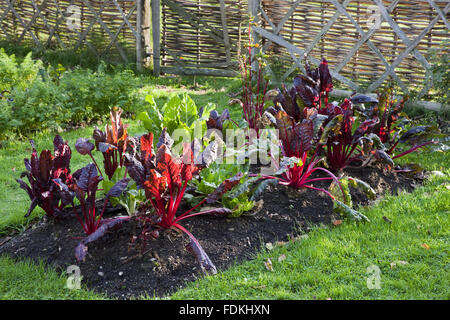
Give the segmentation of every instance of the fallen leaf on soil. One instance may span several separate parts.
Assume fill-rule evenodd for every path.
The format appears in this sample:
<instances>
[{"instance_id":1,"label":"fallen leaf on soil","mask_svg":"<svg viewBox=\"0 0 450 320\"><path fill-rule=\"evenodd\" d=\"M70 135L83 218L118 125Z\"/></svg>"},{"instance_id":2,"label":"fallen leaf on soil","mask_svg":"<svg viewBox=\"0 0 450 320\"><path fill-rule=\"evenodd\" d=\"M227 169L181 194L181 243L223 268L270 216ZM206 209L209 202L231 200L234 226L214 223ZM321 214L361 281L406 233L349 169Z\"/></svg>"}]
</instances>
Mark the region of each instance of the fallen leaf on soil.
<instances>
[{"instance_id":1,"label":"fallen leaf on soil","mask_svg":"<svg viewBox=\"0 0 450 320\"><path fill-rule=\"evenodd\" d=\"M267 270L269 271L273 271L273 267L271 259L269 258L270 259L266 259L268 260L264 262L264 264Z\"/></svg>"},{"instance_id":2,"label":"fallen leaf on soil","mask_svg":"<svg viewBox=\"0 0 450 320\"><path fill-rule=\"evenodd\" d=\"M390 266L392 270L395 266L400 265L405 265L409 263L406 261L399 260L397 261L392 262L391 261Z\"/></svg>"},{"instance_id":3,"label":"fallen leaf on soil","mask_svg":"<svg viewBox=\"0 0 450 320\"><path fill-rule=\"evenodd\" d=\"M284 254L280 255L278 258L278 262L281 262L286 259L286 255Z\"/></svg>"},{"instance_id":4,"label":"fallen leaf on soil","mask_svg":"<svg viewBox=\"0 0 450 320\"><path fill-rule=\"evenodd\" d=\"M421 246L427 250L431 249L430 248L429 245L428 245L425 243L424 242Z\"/></svg>"}]
</instances>

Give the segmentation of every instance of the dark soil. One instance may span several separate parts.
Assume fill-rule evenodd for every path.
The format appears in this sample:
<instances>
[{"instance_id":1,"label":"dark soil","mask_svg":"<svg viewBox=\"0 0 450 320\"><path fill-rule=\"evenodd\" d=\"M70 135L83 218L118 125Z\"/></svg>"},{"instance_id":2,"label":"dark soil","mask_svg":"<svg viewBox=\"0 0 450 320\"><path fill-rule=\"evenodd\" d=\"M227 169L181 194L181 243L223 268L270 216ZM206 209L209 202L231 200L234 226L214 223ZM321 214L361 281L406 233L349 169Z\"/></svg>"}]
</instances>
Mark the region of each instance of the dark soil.
<instances>
[{"instance_id":1,"label":"dark soil","mask_svg":"<svg viewBox=\"0 0 450 320\"><path fill-rule=\"evenodd\" d=\"M147 241L145 249L136 244L130 245L132 237L142 233L136 223L128 222L114 232L109 232L103 237L88 245L89 249L85 261L78 263L75 258L74 250L83 234L81 227L75 217L70 216L57 222L51 220L38 222L21 234L8 239L0 239L0 254L6 254L16 258L44 259L50 265L64 271L70 265L76 264L80 267L84 283L91 289L115 298L126 299L144 294L160 296L166 296L203 274L195 257L184 248L190 242L187 236L174 231L161 231L159 238ZM333 220L332 202L325 194L308 189L297 191L280 186L267 189L253 211L235 219L201 216L184 220L183 225L195 235L218 270L224 270L235 262L252 259L265 243L287 240L309 230L310 225L330 224ZM347 175L359 178L368 183L374 188L379 196L389 193L396 193L401 190L412 191L422 180L388 172L376 168L348 169ZM369 200L362 192L351 190L355 206L371 204ZM117 215L121 213L114 209L109 215ZM326 182L314 186L327 186Z\"/></svg>"}]
</instances>

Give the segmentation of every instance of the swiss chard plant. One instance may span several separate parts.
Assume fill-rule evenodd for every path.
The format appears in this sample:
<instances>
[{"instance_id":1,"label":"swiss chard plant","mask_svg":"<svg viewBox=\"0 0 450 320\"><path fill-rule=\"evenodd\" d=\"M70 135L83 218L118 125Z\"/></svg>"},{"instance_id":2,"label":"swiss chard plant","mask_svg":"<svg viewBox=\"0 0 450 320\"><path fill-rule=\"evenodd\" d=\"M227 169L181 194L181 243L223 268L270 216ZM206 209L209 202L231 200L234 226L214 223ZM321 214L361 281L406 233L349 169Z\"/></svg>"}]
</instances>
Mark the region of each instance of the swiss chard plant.
<instances>
[{"instance_id":1,"label":"swiss chard plant","mask_svg":"<svg viewBox=\"0 0 450 320\"><path fill-rule=\"evenodd\" d=\"M22 173L21 177L27 176L29 185L21 179L16 179L22 189L26 191L31 200L31 204L25 216L28 217L35 208L37 206L41 207L49 217L54 217L61 213L62 209L71 203L73 198L69 197L62 193L55 181L60 181L68 185L73 184L70 168L71 150L68 144L58 135L53 139L54 151L53 156L50 150L42 150L39 156L35 145L34 140L30 140L32 148L31 159L24 159L26 171Z\"/></svg>"},{"instance_id":2,"label":"swiss chard plant","mask_svg":"<svg viewBox=\"0 0 450 320\"><path fill-rule=\"evenodd\" d=\"M342 170L353 163L361 164L367 156L362 152L361 145L363 138L378 121L378 119L369 119L359 123L354 115L354 109L351 101L347 99L339 106L331 106L327 108L328 117L323 124L323 129L319 143L324 146L324 150L329 168L333 171L337 172Z\"/></svg>"},{"instance_id":3,"label":"swiss chard plant","mask_svg":"<svg viewBox=\"0 0 450 320\"><path fill-rule=\"evenodd\" d=\"M125 154L130 143L134 143L134 138L129 136L127 132L127 125L124 124L121 117L123 111L119 108L113 108L110 113L111 124L105 126L105 131L95 128L93 134L94 144L85 138L79 138L76 142L75 147L80 154L90 156L102 178L103 176L102 172L91 152L96 151L101 152L103 157L104 171L106 175L102 181L102 190L105 195L114 185L127 176L126 167L124 166ZM131 188L121 195L120 199L112 198L111 203L115 205L119 203L124 206L131 216L136 212L136 207L142 198L142 193L136 192Z\"/></svg>"},{"instance_id":4,"label":"swiss chard plant","mask_svg":"<svg viewBox=\"0 0 450 320\"><path fill-rule=\"evenodd\" d=\"M404 97L399 101L395 101L392 88L387 88L379 94L379 103L369 110L369 116L373 119L379 119L379 122L371 129L371 133L375 133L386 147L386 152L393 160L406 155L428 145L437 143L437 139L440 135L439 129L435 126L416 126L412 127L407 130L405 128L408 121L407 116L403 111L404 106L409 97ZM396 150L401 144L410 146L398 153Z\"/></svg>"},{"instance_id":5,"label":"swiss chard plant","mask_svg":"<svg viewBox=\"0 0 450 320\"><path fill-rule=\"evenodd\" d=\"M130 219L130 216L102 219L111 197L119 197L127 187L129 179L122 179L109 190L105 197L102 210L97 210L96 203L96 198L99 184L104 178L98 175L97 167L92 163L74 173L73 178L73 182L70 186L58 179L54 181L63 195L68 199L73 198L74 194L80 203L79 210L75 206L74 202L71 203L76 216L80 223L86 236L77 247L75 251L76 258L79 260L84 260L87 250L87 244L99 238L105 234L107 230L122 222Z\"/></svg>"},{"instance_id":6,"label":"swiss chard plant","mask_svg":"<svg viewBox=\"0 0 450 320\"><path fill-rule=\"evenodd\" d=\"M324 192L334 198L327 190L311 186L310 183L317 181L337 179L334 174L324 168L317 166L323 160L319 157L321 146L314 144L314 124L313 120L315 116L311 114L309 118L305 119L300 123L296 123L292 117L282 110L276 113L276 124L279 131L282 160L280 163L278 174L282 177L267 176L264 178L278 179L279 183L296 189L307 188ZM329 177L317 178L312 178L311 175L317 171L324 171Z\"/></svg>"},{"instance_id":7,"label":"swiss chard plant","mask_svg":"<svg viewBox=\"0 0 450 320\"><path fill-rule=\"evenodd\" d=\"M156 217L148 217L148 222L164 229L176 228L187 234L190 239L190 248L196 255L202 269L213 273L217 270L196 238L185 228L179 223L184 220L199 215L211 214L218 215L227 215L232 211L225 208L216 208L198 212L193 212L206 202L211 204L217 201L222 194L227 191L229 186L221 186L214 192L190 209L182 213L178 212L188 184L198 172L215 159L211 159L216 153L209 150L214 148L215 142L211 142L205 150L195 158L190 144L184 143L182 156L178 157L171 154L171 148L174 142L164 129L154 152L152 133L143 135L140 140L140 151L136 150L131 154L127 154L125 165L127 166L130 177L135 181L138 188L143 188L147 199ZM239 179L228 184L238 183Z\"/></svg>"},{"instance_id":8,"label":"swiss chard plant","mask_svg":"<svg viewBox=\"0 0 450 320\"><path fill-rule=\"evenodd\" d=\"M259 136L260 123L261 118L265 110L269 85L269 80L264 74L264 68L266 65L263 58L267 57L262 54L258 49L261 45L255 42L252 36L252 27L255 23L250 21L248 28L248 42L244 46L244 54L242 54L241 42L239 38L238 53L238 58L242 83L242 89L240 93L240 97L234 98L229 101L229 105L238 104L241 106L243 112L243 116L249 128L255 130Z\"/></svg>"},{"instance_id":9,"label":"swiss chard plant","mask_svg":"<svg viewBox=\"0 0 450 320\"><path fill-rule=\"evenodd\" d=\"M153 96L149 95L145 98L149 105L148 107L148 111L141 112L136 118L141 121L144 127L148 132L152 132L159 135L165 127L166 130L171 136L175 130L179 130L178 134L189 137L192 139L195 137L200 138L207 132L207 121L210 116L210 112L214 110L215 106L212 104L208 104L199 110L193 100L185 93L181 98L178 96L174 96L164 104L161 109L157 106Z\"/></svg>"},{"instance_id":10,"label":"swiss chard plant","mask_svg":"<svg viewBox=\"0 0 450 320\"><path fill-rule=\"evenodd\" d=\"M102 153L104 160L104 167L107 177L111 180L116 170L123 167L124 158L124 154L127 148L128 137L127 130L127 125L123 124L121 117L122 109L118 108L113 108L110 113L111 125L106 125L104 132L95 127L93 137L96 149Z\"/></svg>"},{"instance_id":11,"label":"swiss chard plant","mask_svg":"<svg viewBox=\"0 0 450 320\"><path fill-rule=\"evenodd\" d=\"M283 83L281 90L279 89L273 100L276 109L281 109L287 113L295 122L299 122L305 118L309 109L313 108L317 109L320 114L322 110L327 109L328 104L329 94L333 88L332 80L328 66L328 63L324 58L321 62L318 68L312 70L305 55L305 68L306 74L299 75L294 78L292 87L288 89Z\"/></svg>"},{"instance_id":12,"label":"swiss chard plant","mask_svg":"<svg viewBox=\"0 0 450 320\"><path fill-rule=\"evenodd\" d=\"M249 165L217 163L214 163L199 173L199 178L191 180L190 184L194 187L195 191L189 194L188 201L191 205L196 205L207 196L211 194L220 187L222 183L228 179L236 180L239 177L240 182L224 193L219 200L222 206L231 210L229 217L237 217L250 210L255 206L255 200L263 191L267 185L266 181L259 183L260 175L252 176L249 172Z\"/></svg>"}]
</instances>

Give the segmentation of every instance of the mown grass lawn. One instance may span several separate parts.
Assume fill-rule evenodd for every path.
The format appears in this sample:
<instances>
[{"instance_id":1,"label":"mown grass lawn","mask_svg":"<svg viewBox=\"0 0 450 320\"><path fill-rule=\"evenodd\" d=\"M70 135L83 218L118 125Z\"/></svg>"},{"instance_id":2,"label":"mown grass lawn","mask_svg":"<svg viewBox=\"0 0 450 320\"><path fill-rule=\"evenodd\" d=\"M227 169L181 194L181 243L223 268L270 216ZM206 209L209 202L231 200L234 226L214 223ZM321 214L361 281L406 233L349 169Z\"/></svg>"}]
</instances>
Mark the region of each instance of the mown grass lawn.
<instances>
[{"instance_id":1,"label":"mown grass lawn","mask_svg":"<svg viewBox=\"0 0 450 320\"><path fill-rule=\"evenodd\" d=\"M301 239L256 255L255 259L233 267L212 277L206 277L189 284L169 298L176 299L426 299L450 299L449 255L450 169L449 152L419 152L403 158L402 162L420 162L427 170L440 170L444 176L435 175L427 183L410 194L404 193L397 196L388 196L368 208L361 208L362 212L370 218L370 223L358 224L347 221L336 227L318 227ZM0 299L102 299L106 297L86 290L70 290L66 288L67 275L61 275L50 268L27 261L15 261L6 257L0 257ZM30 147L27 141L19 141L0 151L0 234L5 235L14 230L21 231L31 222L42 216L43 211L37 208L30 219L22 218L29 205L29 199L15 181L23 169L23 157L29 157ZM153 93L160 105L168 95L181 93L188 90L199 106L207 102L216 102L222 109L228 100L227 91L220 83L206 84L201 90L175 86L169 91L162 84L143 86L141 92ZM78 137L91 137L92 127L61 133L72 147ZM380 289L368 289L367 278L372 275L366 272L369 266L377 266L380 271ZM53 134L41 133L34 136L38 149L52 148ZM73 149L72 172L90 161L82 156ZM144 130L131 120L129 132L134 135ZM274 271L268 271L263 263L271 258ZM392 222L386 222L382 217L387 216Z\"/></svg>"},{"instance_id":2,"label":"mown grass lawn","mask_svg":"<svg viewBox=\"0 0 450 320\"><path fill-rule=\"evenodd\" d=\"M317 228L301 240L277 247L273 250L259 253L256 259L234 267L213 277L208 277L189 285L172 296L173 299L419 299L450 299L449 287L450 283L449 244L450 182L447 178L434 178L424 186L409 194L403 193L398 196L388 196L371 208L364 208L361 212L371 219L371 223L362 224L344 223L338 227L329 227ZM366 281L372 282L373 272L366 272L369 266L376 266L380 272L380 289L369 289ZM263 263L269 259L273 262L273 271L268 271ZM393 223L386 222L382 216L387 216Z\"/></svg>"}]
</instances>

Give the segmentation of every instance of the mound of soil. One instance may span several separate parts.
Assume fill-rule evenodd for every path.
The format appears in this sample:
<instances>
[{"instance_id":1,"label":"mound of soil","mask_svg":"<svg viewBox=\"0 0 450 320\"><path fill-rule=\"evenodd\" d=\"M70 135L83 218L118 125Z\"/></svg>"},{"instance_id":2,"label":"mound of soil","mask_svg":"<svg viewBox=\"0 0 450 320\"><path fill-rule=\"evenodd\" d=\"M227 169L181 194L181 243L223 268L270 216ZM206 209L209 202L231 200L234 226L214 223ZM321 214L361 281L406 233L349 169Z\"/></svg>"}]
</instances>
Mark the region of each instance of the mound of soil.
<instances>
[{"instance_id":1,"label":"mound of soil","mask_svg":"<svg viewBox=\"0 0 450 320\"><path fill-rule=\"evenodd\" d=\"M0 239L0 255L5 254L15 258L43 259L50 265L64 272L69 265L79 265L84 284L91 289L119 299L126 299L144 294L160 296L166 296L187 283L203 275L195 257L185 249L189 241L187 236L173 230L161 231L158 238L147 241L144 247L136 242L131 245L132 238L139 235L141 231L135 222L124 223L121 227L88 245L88 253L84 262L77 262L73 251L83 235L81 227L73 214L59 221L43 219L21 234L7 239ZM262 195L253 211L235 219L203 216L194 217L183 221L183 226L193 233L218 269L222 271L234 263L254 258L256 253L265 243L290 240L300 234L308 231L311 225L330 224L334 220L331 199L323 193L307 189L297 191L281 186L272 186ZM402 190L410 191L422 183L422 179L408 177L404 175L385 172L378 168L346 169L348 175L369 183L379 196L389 193L396 193ZM355 206L369 205L371 201L361 192L351 189ZM110 216L126 214L116 210L109 211ZM313 186L326 187L328 182L322 181Z\"/></svg>"}]
</instances>

